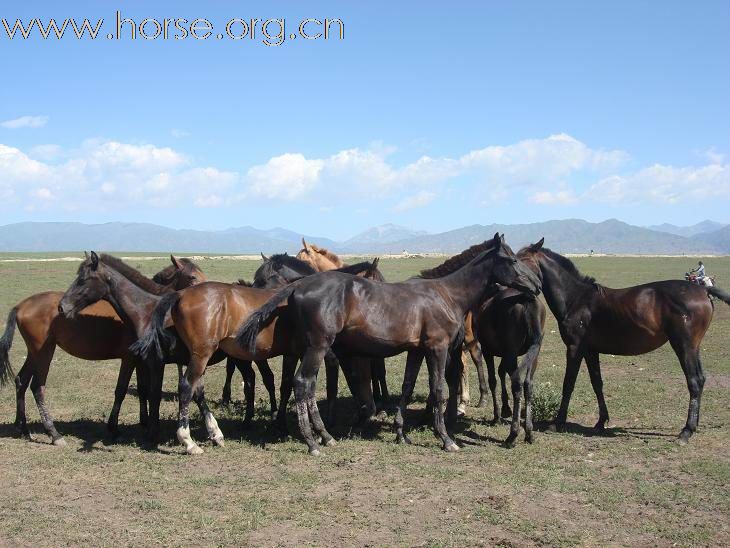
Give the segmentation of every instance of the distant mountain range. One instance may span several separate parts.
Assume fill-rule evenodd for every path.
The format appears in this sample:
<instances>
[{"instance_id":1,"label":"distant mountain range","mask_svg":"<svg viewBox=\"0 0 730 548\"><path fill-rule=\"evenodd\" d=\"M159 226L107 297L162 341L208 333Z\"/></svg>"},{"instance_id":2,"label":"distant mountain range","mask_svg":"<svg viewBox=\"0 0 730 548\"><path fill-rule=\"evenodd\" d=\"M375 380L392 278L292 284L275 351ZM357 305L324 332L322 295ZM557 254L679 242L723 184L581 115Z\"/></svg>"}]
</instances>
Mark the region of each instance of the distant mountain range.
<instances>
[{"instance_id":1,"label":"distant mountain range","mask_svg":"<svg viewBox=\"0 0 730 548\"><path fill-rule=\"evenodd\" d=\"M730 254L730 225L707 221L688 227L661 225L648 228L633 226L614 219L598 223L570 219L527 224L503 225L473 225L445 232L432 234L391 224L374 227L343 242L296 232L281 228L262 230L251 227L233 228L221 231L179 230L146 223L110 223L93 225L78 223L22 223L0 226L0 251L11 252L77 251L81 250L130 251L248 254L252 253L295 252L301 249L301 238L340 253L380 254L385 253L455 253L493 236L495 232L505 233L508 241L515 250L544 236L547 246L562 253L589 253L672 254Z\"/></svg>"}]
</instances>

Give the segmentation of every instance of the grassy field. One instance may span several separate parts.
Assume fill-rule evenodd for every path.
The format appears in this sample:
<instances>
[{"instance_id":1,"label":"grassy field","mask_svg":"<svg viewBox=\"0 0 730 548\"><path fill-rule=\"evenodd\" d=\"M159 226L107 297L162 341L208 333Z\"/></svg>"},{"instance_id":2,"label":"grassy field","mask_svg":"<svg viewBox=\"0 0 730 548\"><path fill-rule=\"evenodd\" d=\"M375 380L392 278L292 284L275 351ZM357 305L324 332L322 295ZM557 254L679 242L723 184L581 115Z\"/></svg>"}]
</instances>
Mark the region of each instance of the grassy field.
<instances>
[{"instance_id":1,"label":"grassy field","mask_svg":"<svg viewBox=\"0 0 730 548\"><path fill-rule=\"evenodd\" d=\"M673 441L687 417L688 392L679 364L668 346L648 355L633 357L601 356L605 390L612 421L604 436L591 435L598 408L583 367L570 408L568 434L536 433L536 443L507 450L498 443L507 436L508 426L488 426L489 412L472 407L458 425L456 439L464 448L458 454L446 454L428 429L413 430L414 446L396 446L389 416L374 439L345 439L313 459L297 437L282 442L269 434L268 406L260 381L257 387L257 416L252 431L241 430L242 390L237 376L232 407L218 406L225 368L215 366L206 373L206 392L228 442L223 449L204 441L205 454L191 459L174 441L176 368L168 367L163 405L163 442L155 451L145 447L137 419L137 402L130 394L120 415L125 441L112 444L105 436L105 420L112 403L119 362L87 363L57 351L48 381L48 396L58 429L70 444L65 448L53 447L43 432L32 397L27 400L35 444L14 437L15 395L11 386L0 391L0 545L227 545L392 545L415 546L491 545L630 545L635 546L730 545L730 307L720 303L701 349L707 374L699 431L685 448ZM612 288L680 276L697 261L689 258L593 258L575 259L580 269ZM13 304L36 291L67 288L78 265L68 262L0 263L0 326ZM536 381L546 391L559 389L564 371L564 348L550 314ZM212 279L227 281L252 277L256 261L204 260L199 264ZM440 261L431 259L382 260L382 270L389 281L403 279ZM730 288L730 258L710 258L704 261L723 287ZM405 357L388 360L388 382L394 397L399 394ZM426 398L426 375L422 374L409 418L412 425ZM334 431L344 436L352 405L343 382L341 422ZM17 371L26 353L22 339L18 333L10 356ZM166 265L162 260L131 261L148 275ZM206 436L195 409L193 436L200 441ZM473 403L479 398L475 371L470 363ZM290 429L296 430L296 420L290 408ZM281 369L278 358L271 363L276 374ZM323 397L323 377L318 384Z\"/></svg>"}]
</instances>

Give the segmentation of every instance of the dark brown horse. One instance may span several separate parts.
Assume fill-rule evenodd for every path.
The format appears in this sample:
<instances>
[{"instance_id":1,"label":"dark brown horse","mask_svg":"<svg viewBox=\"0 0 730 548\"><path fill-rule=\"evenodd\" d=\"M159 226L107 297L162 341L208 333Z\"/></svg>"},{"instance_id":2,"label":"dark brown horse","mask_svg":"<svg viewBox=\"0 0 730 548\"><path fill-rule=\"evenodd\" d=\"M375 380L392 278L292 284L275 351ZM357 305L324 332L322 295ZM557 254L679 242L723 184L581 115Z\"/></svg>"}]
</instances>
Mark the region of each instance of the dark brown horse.
<instances>
[{"instance_id":1,"label":"dark brown horse","mask_svg":"<svg viewBox=\"0 0 730 548\"><path fill-rule=\"evenodd\" d=\"M701 398L705 377L700 356L700 345L713 317L713 304L709 296L717 297L730 305L730 294L716 287L707 288L679 280L658 281L622 289L612 289L599 284L595 279L582 275L569 259L546 248L529 246L520 251L520 258L540 270L546 302L558 322L561 336L566 346L567 367L563 385L563 397L555 422L557 431L564 431L570 399L582 359L586 360L592 385L598 401L599 419L595 426L596 430L603 430L609 418L604 396L599 357L601 353L617 355L640 355L656 349L669 342L678 358L686 377L690 398L687 421L679 436L679 442L684 445L697 429Z\"/></svg>"},{"instance_id":2,"label":"dark brown horse","mask_svg":"<svg viewBox=\"0 0 730 548\"><path fill-rule=\"evenodd\" d=\"M23 436L30 437L26 419L25 394L30 383L45 428L56 446L65 443L55 427L45 400L46 393L45 386L51 362L57 345L74 357L93 361L122 358L113 407L109 417L108 426L111 432L116 431L119 413L131 376L137 364L136 360L128 351L128 347L136 338L133 331L125 324L110 304L104 301L94 303L84 309L72 320L59 314L59 305L64 292L50 291L34 295L20 302L10 311L4 335L0 340L0 378L4 384L13 376L9 359L9 353L16 324L27 346L27 357L15 380L17 405L15 425ZM114 261L124 274L150 292L159 295L206 281L206 277L195 263L188 259L171 256L172 264L156 274L152 281L116 259L108 256L109 261ZM146 388L138 370L138 384L140 392L140 422L145 423L147 415Z\"/></svg>"},{"instance_id":3,"label":"dark brown horse","mask_svg":"<svg viewBox=\"0 0 730 548\"><path fill-rule=\"evenodd\" d=\"M331 270L341 270L348 266L334 253L326 249L307 242L302 238L302 248L295 257L308 264L317 272L323 272ZM370 373L374 400L381 408L386 406L390 398L387 386L387 379L384 358L373 358L371 362L371 369ZM376 257L373 269L360 273L359 275L378 281L384 282L386 280L377 268L378 261Z\"/></svg>"},{"instance_id":4,"label":"dark brown horse","mask_svg":"<svg viewBox=\"0 0 730 548\"><path fill-rule=\"evenodd\" d=\"M472 309L492 283L497 283L539 293L539 281L533 272L525 268L499 236L495 235L492 249L479 255L449 276L433 280L412 280L400 283L379 283L333 271L325 272L306 277L286 287L248 318L238 337L238 342L252 353L268 338L272 323L283 319L291 322L303 351L302 362L295 376L295 394L300 430L312 455L319 455L319 446L312 432L312 426L326 446L334 442L321 419L315 397L316 376L324 356L331 346L340 355L371 357L389 357L404 351L409 351L408 362L426 360L429 371L431 393L434 400L434 425L446 451L459 450L446 432L443 414L447 397L445 382L446 363L454 342L463 331L463 320L467 310ZM404 380L404 393L409 388Z\"/></svg>"},{"instance_id":5,"label":"dark brown horse","mask_svg":"<svg viewBox=\"0 0 730 548\"><path fill-rule=\"evenodd\" d=\"M159 303L179 293L175 292L160 296L148 292L142 276L134 277L123 274L125 270L134 270L117 259L106 255L98 256L92 252L90 258L81 263L76 279L65 293L59 304L59 310L62 315L70 319L75 318L79 312L91 304L100 300L104 300L110 303L126 325L132 327L136 338L145 332ZM164 363L186 364L191 360L183 345L171 345L170 349L161 354L156 361L148 360L141 369L147 371L149 376L149 399L150 403L148 435L151 439L156 440L159 432L159 414ZM199 407L211 440L218 445L224 445L224 439L215 419L207 406L202 385L199 390L193 395L193 399ZM218 352L210 357L212 364L225 358L225 354ZM206 282L189 288L198 287L211 283Z\"/></svg>"},{"instance_id":6,"label":"dark brown horse","mask_svg":"<svg viewBox=\"0 0 730 548\"><path fill-rule=\"evenodd\" d=\"M479 346L486 361L493 406L493 425L500 420L500 411L497 403L494 355L502 358L499 369L502 392L502 416L511 418L511 432L505 443L509 447L513 446L519 430L520 399L523 385L525 396L525 423L526 441L532 442L531 398L533 378L542 341L546 311L541 301L530 294L510 288L499 287L467 315L465 334L465 347L471 332L472 346ZM455 269L451 259L438 267L420 272L420 277L433 279L447 275ZM461 254L466 257L473 257L487 249L489 242L472 246ZM510 410L506 388L505 375L511 375L515 411ZM476 370L481 371L480 360L475 360ZM518 357L525 355L523 362L518 368ZM542 246L542 240L533 246L537 249Z\"/></svg>"}]
</instances>

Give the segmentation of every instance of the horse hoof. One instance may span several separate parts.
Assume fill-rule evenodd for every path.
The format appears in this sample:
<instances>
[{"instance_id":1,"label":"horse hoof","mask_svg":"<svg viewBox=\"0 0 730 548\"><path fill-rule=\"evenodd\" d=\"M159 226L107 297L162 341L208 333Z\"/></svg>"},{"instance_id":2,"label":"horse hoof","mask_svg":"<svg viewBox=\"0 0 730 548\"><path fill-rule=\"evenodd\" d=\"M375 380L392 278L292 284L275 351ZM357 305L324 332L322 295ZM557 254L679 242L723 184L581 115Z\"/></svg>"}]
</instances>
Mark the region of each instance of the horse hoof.
<instances>
[{"instance_id":1,"label":"horse hoof","mask_svg":"<svg viewBox=\"0 0 730 548\"><path fill-rule=\"evenodd\" d=\"M602 421L600 421L595 424L593 429L594 429L595 432L604 432L605 430L605 423Z\"/></svg>"},{"instance_id":2,"label":"horse hoof","mask_svg":"<svg viewBox=\"0 0 730 548\"><path fill-rule=\"evenodd\" d=\"M199 455L204 453L203 449L201 448L197 445L194 445L186 449L186 453L189 455Z\"/></svg>"},{"instance_id":3,"label":"horse hoof","mask_svg":"<svg viewBox=\"0 0 730 548\"><path fill-rule=\"evenodd\" d=\"M481 398L476 406L478 408L486 408L487 406L487 400L482 399Z\"/></svg>"},{"instance_id":4,"label":"horse hoof","mask_svg":"<svg viewBox=\"0 0 730 548\"><path fill-rule=\"evenodd\" d=\"M534 442L534 438L532 434L526 434L525 438L525 442L531 444L535 443Z\"/></svg>"},{"instance_id":5,"label":"horse hoof","mask_svg":"<svg viewBox=\"0 0 730 548\"><path fill-rule=\"evenodd\" d=\"M460 451L460 449L456 443L452 441L452 442L448 443L444 445L443 450L447 452L456 452Z\"/></svg>"},{"instance_id":6,"label":"horse hoof","mask_svg":"<svg viewBox=\"0 0 730 548\"><path fill-rule=\"evenodd\" d=\"M309 452L310 455L316 457L320 456L320 450L315 448L316 449L310 449Z\"/></svg>"},{"instance_id":7,"label":"horse hoof","mask_svg":"<svg viewBox=\"0 0 730 548\"><path fill-rule=\"evenodd\" d=\"M505 448L509 449L513 449L514 448L516 444L514 439L509 439L505 440L503 444Z\"/></svg>"},{"instance_id":8,"label":"horse hoof","mask_svg":"<svg viewBox=\"0 0 730 548\"><path fill-rule=\"evenodd\" d=\"M555 433L565 433L566 431L566 424L564 423L553 423L548 426L547 431Z\"/></svg>"},{"instance_id":9,"label":"horse hoof","mask_svg":"<svg viewBox=\"0 0 730 548\"><path fill-rule=\"evenodd\" d=\"M65 439L63 438L58 438L54 440L53 439L52 444L55 446L59 447L63 447L67 446L67 443Z\"/></svg>"},{"instance_id":10,"label":"horse hoof","mask_svg":"<svg viewBox=\"0 0 730 548\"><path fill-rule=\"evenodd\" d=\"M219 447L223 447L225 446L225 442L224 437L221 435L209 439L217 446Z\"/></svg>"},{"instance_id":11,"label":"horse hoof","mask_svg":"<svg viewBox=\"0 0 730 548\"><path fill-rule=\"evenodd\" d=\"M396 439L396 442L400 444L412 445L412 441L408 436L404 435L398 435Z\"/></svg>"},{"instance_id":12,"label":"horse hoof","mask_svg":"<svg viewBox=\"0 0 730 548\"><path fill-rule=\"evenodd\" d=\"M335 439L334 438L330 438L324 445L327 447L332 447L337 445L337 443Z\"/></svg>"},{"instance_id":13,"label":"horse hoof","mask_svg":"<svg viewBox=\"0 0 730 548\"><path fill-rule=\"evenodd\" d=\"M677 439L677 444L681 446L683 446L687 445L692 434L691 432L687 430L683 430L679 435Z\"/></svg>"}]
</instances>

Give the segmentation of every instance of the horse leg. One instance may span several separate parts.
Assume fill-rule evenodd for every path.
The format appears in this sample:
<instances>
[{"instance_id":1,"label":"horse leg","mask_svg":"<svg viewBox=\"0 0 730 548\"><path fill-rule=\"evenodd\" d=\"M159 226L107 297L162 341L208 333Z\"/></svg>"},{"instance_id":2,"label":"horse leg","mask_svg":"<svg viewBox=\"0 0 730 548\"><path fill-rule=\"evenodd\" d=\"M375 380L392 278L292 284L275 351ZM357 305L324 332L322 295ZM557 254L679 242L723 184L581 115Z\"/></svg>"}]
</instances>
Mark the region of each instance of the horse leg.
<instances>
[{"instance_id":1,"label":"horse leg","mask_svg":"<svg viewBox=\"0 0 730 548\"><path fill-rule=\"evenodd\" d=\"M224 436L220 429L216 420L209 408L205 399L204 384L202 377L198 381L197 387L191 397L198 407L204 422L210 440L217 446L222 447L225 445L224 440Z\"/></svg>"},{"instance_id":2,"label":"horse leg","mask_svg":"<svg viewBox=\"0 0 730 548\"><path fill-rule=\"evenodd\" d=\"M162 396L162 389L165 364L157 362L156 360L150 360L145 363L149 380L149 426L147 432L147 438L152 443L157 443L160 431L160 407ZM183 367L178 363L178 372Z\"/></svg>"},{"instance_id":3,"label":"horse leg","mask_svg":"<svg viewBox=\"0 0 730 548\"><path fill-rule=\"evenodd\" d=\"M466 368L461 358L465 354L460 351L455 351L446 366L446 378L449 391L446 418L446 423L447 429L455 429L458 414L458 403L460 395L461 381L464 377Z\"/></svg>"},{"instance_id":4,"label":"horse leg","mask_svg":"<svg viewBox=\"0 0 730 548\"><path fill-rule=\"evenodd\" d=\"M576 345L569 345L566 351L566 360L567 364L564 378L561 404L555 420L555 429L559 432L565 432L569 404L575 384L583 356Z\"/></svg>"},{"instance_id":5,"label":"horse leg","mask_svg":"<svg viewBox=\"0 0 730 548\"><path fill-rule=\"evenodd\" d=\"M289 400L291 396L293 385L293 380L298 359L296 357L284 355L282 363L282 376L280 386L280 400L276 418L276 423L278 430L282 433L287 433L286 415Z\"/></svg>"},{"instance_id":6,"label":"horse leg","mask_svg":"<svg viewBox=\"0 0 730 548\"><path fill-rule=\"evenodd\" d=\"M588 352L585 356L587 366L592 386L597 399L599 410L599 417L598 421L594 427L595 431L603 431L605 428L605 424L609 422L609 415L605 401L603 391L603 383L600 368L600 361L599 354L595 352Z\"/></svg>"},{"instance_id":7,"label":"horse leg","mask_svg":"<svg viewBox=\"0 0 730 548\"><path fill-rule=\"evenodd\" d=\"M222 393L221 402L222 405L229 405L231 401L232 390L231 389L232 379L234 375L236 368L236 364L233 358L229 357L226 361L226 377Z\"/></svg>"},{"instance_id":8,"label":"horse leg","mask_svg":"<svg viewBox=\"0 0 730 548\"><path fill-rule=\"evenodd\" d=\"M375 400L377 404L377 413L384 412L388 406L390 398L389 392L387 386L385 362L385 358L373 358L371 361L371 375L374 381L373 384L373 392Z\"/></svg>"},{"instance_id":9,"label":"horse leg","mask_svg":"<svg viewBox=\"0 0 730 548\"><path fill-rule=\"evenodd\" d=\"M178 441L185 447L187 454L192 455L202 454L203 450L194 442L190 434L189 417L189 408L193 395L198 388L198 385L207 364L209 358L212 352L204 352L199 354L193 352L187 368L186 374L180 378L178 390L179 394L179 411L178 428L176 433Z\"/></svg>"},{"instance_id":10,"label":"horse leg","mask_svg":"<svg viewBox=\"0 0 730 548\"><path fill-rule=\"evenodd\" d=\"M477 372L480 391L480 398L477 407L482 408L487 407L487 400L489 392L489 388L486 380L482 363L482 359L483 357L480 345L475 341L468 346L469 352ZM464 364L468 363L465 360Z\"/></svg>"},{"instance_id":11,"label":"horse leg","mask_svg":"<svg viewBox=\"0 0 730 548\"><path fill-rule=\"evenodd\" d=\"M238 368L243 378L245 403L246 402L245 417L241 427L245 430L249 429L255 412L255 373L252 366L252 362L247 360L232 360L237 368Z\"/></svg>"},{"instance_id":12,"label":"horse leg","mask_svg":"<svg viewBox=\"0 0 730 548\"><path fill-rule=\"evenodd\" d=\"M462 366L459 377L459 388L458 403L456 413L463 416L466 415L466 408L470 402L469 378L468 371ZM465 363L466 359L465 355L466 351L461 349L461 363Z\"/></svg>"},{"instance_id":13,"label":"horse leg","mask_svg":"<svg viewBox=\"0 0 730 548\"><path fill-rule=\"evenodd\" d=\"M494 363L494 356L490 354L484 355L487 369L489 387L491 392L493 405L493 419L490 424L495 425L500 421L500 414L499 407L497 402L496 387L497 382L496 379Z\"/></svg>"},{"instance_id":14,"label":"horse leg","mask_svg":"<svg viewBox=\"0 0 730 548\"><path fill-rule=\"evenodd\" d=\"M22 436L29 440L33 439L28 428L27 423L25 396L35 368L35 364L32 357L28 355L22 367L15 378L16 394L16 413L15 426L20 434Z\"/></svg>"},{"instance_id":15,"label":"horse leg","mask_svg":"<svg viewBox=\"0 0 730 548\"><path fill-rule=\"evenodd\" d=\"M115 400L107 424L107 428L110 434L115 438L118 433L118 419L122 403L127 393L128 387L136 364L134 359L127 355L122 358L117 382L115 390Z\"/></svg>"},{"instance_id":16,"label":"horse leg","mask_svg":"<svg viewBox=\"0 0 730 548\"><path fill-rule=\"evenodd\" d=\"M145 363L135 359L135 373L137 382L137 386L139 405L139 422L141 426L146 427L149 422L148 404L149 404L150 377L149 370Z\"/></svg>"},{"instance_id":17,"label":"horse leg","mask_svg":"<svg viewBox=\"0 0 730 548\"><path fill-rule=\"evenodd\" d=\"M260 360L255 362L260 374L265 387L268 393L270 401L271 414L272 420L275 416L277 411L277 403L275 389L275 380L273 372L268 364L267 360Z\"/></svg>"},{"instance_id":18,"label":"horse leg","mask_svg":"<svg viewBox=\"0 0 730 548\"><path fill-rule=\"evenodd\" d=\"M524 382L523 380L525 403L525 441L528 443L533 443L533 384L534 373L537 367L537 361L542 342L542 336L538 341L534 342L530 347L524 358L520 368L524 370Z\"/></svg>"},{"instance_id":19,"label":"horse leg","mask_svg":"<svg viewBox=\"0 0 730 548\"><path fill-rule=\"evenodd\" d=\"M372 360L368 358L356 357L350 358L351 367L355 373L354 377L357 388L357 397L358 413L356 427L368 432L370 432L375 421L376 409L372 387L376 385L377 381L372 378Z\"/></svg>"},{"instance_id":20,"label":"horse leg","mask_svg":"<svg viewBox=\"0 0 730 548\"><path fill-rule=\"evenodd\" d=\"M685 375L690 397L687 421L678 437L678 443L681 445L688 443L689 439L696 431L698 424L701 398L705 381L705 377L699 353L699 349L693 348L687 337L680 336L670 338L670 342L679 360Z\"/></svg>"},{"instance_id":21,"label":"horse leg","mask_svg":"<svg viewBox=\"0 0 730 548\"><path fill-rule=\"evenodd\" d=\"M396 441L399 443L406 443L410 445L411 441L404 431L404 417L407 406L411 399L420 368L424 357L422 353L414 351L410 351L407 355L407 360L402 389L401 397L396 412L394 422L396 433Z\"/></svg>"},{"instance_id":22,"label":"horse leg","mask_svg":"<svg viewBox=\"0 0 730 548\"><path fill-rule=\"evenodd\" d=\"M352 395L356 397L357 392L353 390L351 377L352 373L348 363L344 360L341 362L331 350L328 350L324 357L326 378L327 418L327 423L330 428L334 427L336 419L336 411L339 382L339 370L341 365L347 381L350 387Z\"/></svg>"},{"instance_id":23,"label":"horse leg","mask_svg":"<svg viewBox=\"0 0 730 548\"><path fill-rule=\"evenodd\" d=\"M31 382L31 390L34 396L44 428L52 440L53 445L60 446L65 446L66 442L56 429L49 409L45 400L45 386L49 368L55 346L49 350L42 352L44 359L38 364L42 367L38 367L34 373Z\"/></svg>"},{"instance_id":24,"label":"horse leg","mask_svg":"<svg viewBox=\"0 0 730 548\"><path fill-rule=\"evenodd\" d=\"M448 434L445 427L444 412L447 404L448 396L445 378L445 368L448 357L448 348L436 348L426 353L426 360L429 371L429 377L430 391L434 401L433 411L434 419L434 428L436 433L442 442L444 451L451 452L459 451L458 447Z\"/></svg>"},{"instance_id":25,"label":"horse leg","mask_svg":"<svg viewBox=\"0 0 730 548\"><path fill-rule=\"evenodd\" d=\"M512 416L512 409L510 409L506 378L508 373L515 370L517 365L517 361L516 357L506 356L500 360L500 365L498 369L498 373L500 378L502 403L501 410L501 415L502 419L510 419Z\"/></svg>"},{"instance_id":26,"label":"horse leg","mask_svg":"<svg viewBox=\"0 0 730 548\"><path fill-rule=\"evenodd\" d=\"M335 441L326 430L319 414L315 397L316 383L316 378L319 367L325 356L327 348L319 348L309 347L305 352L301 363L294 377L294 391L300 431L308 447L310 455L316 456L320 454L320 448L313 434L313 430L321 436L325 445L332 445Z\"/></svg>"}]
</instances>

